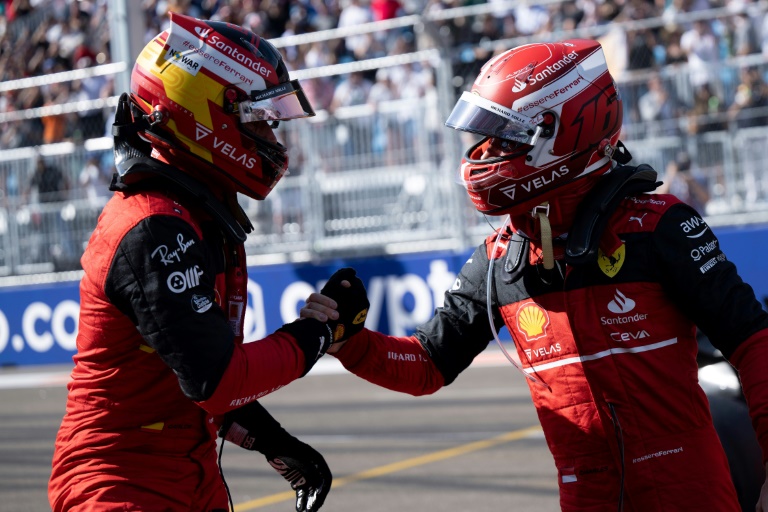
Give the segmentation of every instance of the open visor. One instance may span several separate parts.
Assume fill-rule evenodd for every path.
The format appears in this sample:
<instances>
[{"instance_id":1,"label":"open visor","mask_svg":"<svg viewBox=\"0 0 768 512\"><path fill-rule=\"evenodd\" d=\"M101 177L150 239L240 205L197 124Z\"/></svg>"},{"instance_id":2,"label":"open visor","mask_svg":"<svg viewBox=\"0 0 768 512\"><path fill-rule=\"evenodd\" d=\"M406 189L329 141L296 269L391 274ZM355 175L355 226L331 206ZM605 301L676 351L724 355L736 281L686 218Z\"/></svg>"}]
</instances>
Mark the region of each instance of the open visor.
<instances>
[{"instance_id":1,"label":"open visor","mask_svg":"<svg viewBox=\"0 0 768 512\"><path fill-rule=\"evenodd\" d=\"M538 124L542 122L542 116L532 118L491 101L471 92L464 92L445 123L449 127L460 130L474 133L493 138L500 138L534 146L541 130L536 129Z\"/></svg>"},{"instance_id":2,"label":"open visor","mask_svg":"<svg viewBox=\"0 0 768 512\"><path fill-rule=\"evenodd\" d=\"M240 120L244 123L259 121L268 121L287 120L306 117L313 117L315 113L297 79L264 90L251 92L249 100L240 102L239 106Z\"/></svg>"}]
</instances>

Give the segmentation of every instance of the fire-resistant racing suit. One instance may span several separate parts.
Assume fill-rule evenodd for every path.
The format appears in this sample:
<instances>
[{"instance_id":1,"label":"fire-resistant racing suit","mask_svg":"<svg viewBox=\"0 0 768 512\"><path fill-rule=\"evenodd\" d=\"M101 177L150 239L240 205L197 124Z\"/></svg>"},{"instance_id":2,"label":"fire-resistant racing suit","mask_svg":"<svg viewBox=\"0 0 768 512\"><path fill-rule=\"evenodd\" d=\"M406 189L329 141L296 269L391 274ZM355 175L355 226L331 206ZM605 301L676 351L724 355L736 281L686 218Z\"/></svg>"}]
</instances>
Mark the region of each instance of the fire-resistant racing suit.
<instances>
[{"instance_id":1,"label":"fire-resistant racing suit","mask_svg":"<svg viewBox=\"0 0 768 512\"><path fill-rule=\"evenodd\" d=\"M48 496L54 512L80 510L228 511L227 495L216 460L216 433L225 412L252 402L305 374L315 361L305 361L305 345L329 335L328 328L318 322L294 322L258 342L242 344L242 326L245 310L247 278L242 240L229 235L236 222L216 200L200 189L195 196L162 176L175 170L150 160L133 171L150 175L131 186L120 186L106 206L82 258L81 307L75 364L71 377L66 412L57 436Z\"/></svg>"},{"instance_id":2,"label":"fire-resistant racing suit","mask_svg":"<svg viewBox=\"0 0 768 512\"><path fill-rule=\"evenodd\" d=\"M555 244L556 267L548 272L539 264L542 248L509 229L498 243L494 234L467 261L434 318L417 329L412 337L398 338L366 330L351 339L336 355L348 370L374 383L414 395L431 393L452 382L493 339L486 301L488 266L493 263L492 310L495 326L507 325L525 372L539 382L528 381L532 397L558 472L561 508L565 511L614 512L621 501L624 511L740 512L725 456L711 420L707 400L697 381L695 324L699 326L739 371L763 452L768 451L768 316L721 250L714 234L698 213L672 196L642 194L623 199L609 218L597 258L581 265L565 263L563 244Z\"/></svg>"}]
</instances>

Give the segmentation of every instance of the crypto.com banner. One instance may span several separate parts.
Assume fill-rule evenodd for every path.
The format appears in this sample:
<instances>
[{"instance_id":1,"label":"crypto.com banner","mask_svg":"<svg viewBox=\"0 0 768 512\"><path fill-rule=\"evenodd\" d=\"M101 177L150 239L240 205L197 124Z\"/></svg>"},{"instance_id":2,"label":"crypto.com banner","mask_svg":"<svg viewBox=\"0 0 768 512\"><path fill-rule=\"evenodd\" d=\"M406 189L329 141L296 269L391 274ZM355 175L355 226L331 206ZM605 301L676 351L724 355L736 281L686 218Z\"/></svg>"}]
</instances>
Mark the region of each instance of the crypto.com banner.
<instances>
[{"instance_id":1,"label":"crypto.com banner","mask_svg":"<svg viewBox=\"0 0 768 512\"><path fill-rule=\"evenodd\" d=\"M249 268L248 301L244 330L246 340L261 339L284 324L297 318L299 310L310 293L319 289L334 271L345 266L354 266L366 286L371 304L366 323L366 327L398 335L411 334L413 328L431 317L435 307L442 305L444 291L452 285L459 270L472 252L460 253L434 253L386 258L334 261L322 265L300 264L283 264ZM79 282L67 282L23 287L0 288L0 365L28 365L71 362L76 349L77 320L79 313Z\"/></svg>"},{"instance_id":2,"label":"crypto.com banner","mask_svg":"<svg viewBox=\"0 0 768 512\"><path fill-rule=\"evenodd\" d=\"M354 266L367 288L371 305L365 327L396 335L410 334L416 326L431 318L435 307L442 305L444 291L452 285L458 272L472 251L459 253L433 253L352 260L337 260L320 265L304 264L284 264L249 268L248 303L244 329L247 341L259 339L296 318L305 298L314 290L319 290L330 275L340 267ZM68 282L13 288L0 288L0 365L29 365L55 363L69 363L74 353L79 309L78 282ZM764 302L768 296L768 266L763 262L768 248L768 226L739 228L715 228L722 248L731 261L735 262L743 279L752 285L759 299Z\"/></svg>"}]
</instances>

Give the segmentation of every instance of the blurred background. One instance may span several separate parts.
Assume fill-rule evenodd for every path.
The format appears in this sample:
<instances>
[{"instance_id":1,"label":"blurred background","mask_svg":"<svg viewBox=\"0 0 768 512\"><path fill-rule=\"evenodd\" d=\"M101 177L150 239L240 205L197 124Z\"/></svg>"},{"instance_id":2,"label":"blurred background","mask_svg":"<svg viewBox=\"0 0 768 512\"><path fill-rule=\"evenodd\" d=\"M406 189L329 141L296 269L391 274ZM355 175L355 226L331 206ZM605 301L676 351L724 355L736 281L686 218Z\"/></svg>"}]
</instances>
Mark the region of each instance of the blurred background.
<instances>
[{"instance_id":1,"label":"blurred background","mask_svg":"<svg viewBox=\"0 0 768 512\"><path fill-rule=\"evenodd\" d=\"M601 40L625 103L624 141L638 163L651 163L665 182L662 191L671 191L700 210L712 226L758 224L768 221L768 176L764 170L768 151L768 15L768 2L743 0L490 0L133 0L4 0L0 6L0 284L24 283L43 274L72 277L79 269L79 258L109 193L107 188L113 169L110 128L118 95L127 89L132 62L140 48L167 25L170 11L239 24L274 42L310 96L318 115L308 121L280 123L279 135L290 150L290 173L264 202L242 200L256 228L246 245L250 265L273 262L316 262L341 257L412 253L427 250L464 250L475 245L491 228L473 209L454 177L468 140L442 125L460 93L469 88L481 65L496 53L528 42L578 37Z\"/></svg>"}]
</instances>

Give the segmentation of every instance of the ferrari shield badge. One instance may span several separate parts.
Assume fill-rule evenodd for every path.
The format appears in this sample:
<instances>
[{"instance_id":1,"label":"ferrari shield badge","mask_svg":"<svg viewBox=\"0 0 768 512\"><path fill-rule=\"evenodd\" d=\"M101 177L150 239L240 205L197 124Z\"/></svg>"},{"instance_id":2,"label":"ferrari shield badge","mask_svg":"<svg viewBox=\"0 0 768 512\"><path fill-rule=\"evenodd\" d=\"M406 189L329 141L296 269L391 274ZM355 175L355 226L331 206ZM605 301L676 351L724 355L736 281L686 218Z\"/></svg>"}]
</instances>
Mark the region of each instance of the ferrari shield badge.
<instances>
[{"instance_id":1,"label":"ferrari shield badge","mask_svg":"<svg viewBox=\"0 0 768 512\"><path fill-rule=\"evenodd\" d=\"M605 255L602 250L598 249L598 265L602 272L611 278L617 274L621 268L625 260L625 252L626 254L625 244L622 244L612 255L608 256Z\"/></svg>"}]
</instances>

